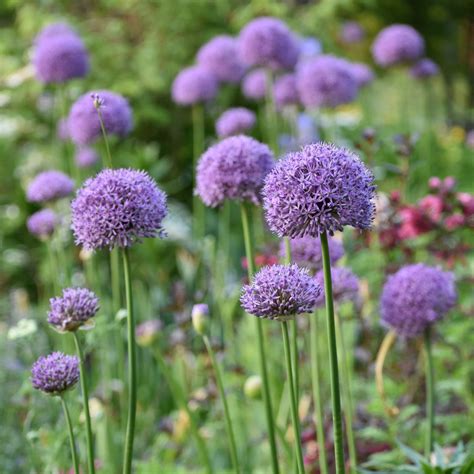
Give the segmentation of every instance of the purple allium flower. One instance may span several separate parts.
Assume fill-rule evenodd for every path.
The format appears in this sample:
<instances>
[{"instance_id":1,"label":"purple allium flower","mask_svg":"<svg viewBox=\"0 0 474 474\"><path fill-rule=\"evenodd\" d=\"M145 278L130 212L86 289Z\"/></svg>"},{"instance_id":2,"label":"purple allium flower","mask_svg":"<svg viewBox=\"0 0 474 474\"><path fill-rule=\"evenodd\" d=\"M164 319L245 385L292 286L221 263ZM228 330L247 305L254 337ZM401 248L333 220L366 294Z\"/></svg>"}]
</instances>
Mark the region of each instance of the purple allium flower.
<instances>
[{"instance_id":1,"label":"purple allium flower","mask_svg":"<svg viewBox=\"0 0 474 474\"><path fill-rule=\"evenodd\" d=\"M158 335L163 327L163 323L158 319L152 319L139 324L136 328L136 339L138 344L145 347L151 345L156 340Z\"/></svg>"},{"instance_id":2,"label":"purple allium flower","mask_svg":"<svg viewBox=\"0 0 474 474\"><path fill-rule=\"evenodd\" d=\"M300 238L290 239L290 244L292 261L301 266L309 269L315 271L321 270L323 265L322 260L321 246L320 239L316 237L305 236ZM344 248L341 242L333 238L328 239L331 264L335 264L344 254ZM280 245L279 256L285 256L285 244L283 240Z\"/></svg>"},{"instance_id":3,"label":"purple allium flower","mask_svg":"<svg viewBox=\"0 0 474 474\"><path fill-rule=\"evenodd\" d=\"M317 38L313 37L302 37L299 42L299 47L300 53L297 68L299 64L313 58L318 55L322 53L322 44Z\"/></svg>"},{"instance_id":4,"label":"purple allium flower","mask_svg":"<svg viewBox=\"0 0 474 474\"><path fill-rule=\"evenodd\" d=\"M66 197L72 193L74 189L74 182L65 174L59 171L52 170L39 173L31 182L28 186L27 191L27 200L30 202L46 202Z\"/></svg>"},{"instance_id":5,"label":"purple allium flower","mask_svg":"<svg viewBox=\"0 0 474 474\"><path fill-rule=\"evenodd\" d=\"M342 104L348 103L354 100L358 91L358 85L352 73L350 63L340 58L330 55L321 55L312 60L305 63L297 70L297 86L301 101L306 107L335 107Z\"/></svg>"},{"instance_id":6,"label":"purple allium flower","mask_svg":"<svg viewBox=\"0 0 474 474\"><path fill-rule=\"evenodd\" d=\"M295 74L289 73L283 75L276 79L273 89L273 92L276 105L280 108L285 107L283 106L298 104L299 102L299 97L296 84L296 78Z\"/></svg>"},{"instance_id":7,"label":"purple allium flower","mask_svg":"<svg viewBox=\"0 0 474 474\"><path fill-rule=\"evenodd\" d=\"M127 100L120 95L106 90L88 92L80 96L72 106L70 112L68 120L68 126L70 135L73 142L79 145L86 145L91 144L103 135L102 134L98 111L95 106L93 97L99 96L103 103L100 109L102 120L107 134L122 137L128 135L132 128L133 122L131 109Z\"/></svg>"},{"instance_id":8,"label":"purple allium flower","mask_svg":"<svg viewBox=\"0 0 474 474\"><path fill-rule=\"evenodd\" d=\"M32 61L35 69L38 80L44 83L61 83L75 78L84 77L89 71L90 65L87 51L80 37L66 25L59 24L48 27L46 31L40 33L34 41L34 48Z\"/></svg>"},{"instance_id":9,"label":"purple allium flower","mask_svg":"<svg viewBox=\"0 0 474 474\"><path fill-rule=\"evenodd\" d=\"M69 131L68 126L68 122L67 118L62 118L57 122L56 133L57 137L62 141L66 141L70 139Z\"/></svg>"},{"instance_id":10,"label":"purple allium flower","mask_svg":"<svg viewBox=\"0 0 474 474\"><path fill-rule=\"evenodd\" d=\"M196 65L183 69L176 77L172 85L172 98L177 104L184 105L192 105L198 103L206 102L212 100L216 95L218 91L218 84L216 76L206 68L200 65Z\"/></svg>"},{"instance_id":11,"label":"purple allium flower","mask_svg":"<svg viewBox=\"0 0 474 474\"><path fill-rule=\"evenodd\" d=\"M197 63L209 70L220 82L236 83L240 81L245 71L245 67L241 62L238 56L237 40L231 36L225 35L220 35L215 37L201 47L197 54Z\"/></svg>"},{"instance_id":12,"label":"purple allium flower","mask_svg":"<svg viewBox=\"0 0 474 474\"><path fill-rule=\"evenodd\" d=\"M244 78L242 82L242 91L245 97L250 99L257 100L264 99L266 95L266 84L267 80L266 73L264 69L257 69L248 73Z\"/></svg>"},{"instance_id":13,"label":"purple allium flower","mask_svg":"<svg viewBox=\"0 0 474 474\"><path fill-rule=\"evenodd\" d=\"M249 22L240 32L238 43L240 56L243 62L250 66L260 66L269 67L273 69L293 69L297 62L299 53L298 42L285 23L278 19L270 17L260 17Z\"/></svg>"},{"instance_id":14,"label":"purple allium flower","mask_svg":"<svg viewBox=\"0 0 474 474\"><path fill-rule=\"evenodd\" d=\"M439 72L439 68L437 64L431 60L427 58L423 58L415 63L410 69L410 73L414 78L419 79L425 79L437 75Z\"/></svg>"},{"instance_id":15,"label":"purple allium flower","mask_svg":"<svg viewBox=\"0 0 474 474\"><path fill-rule=\"evenodd\" d=\"M86 168L92 166L99 161L99 156L96 150L93 148L85 146L82 146L77 148L75 153L74 158L76 165L80 168Z\"/></svg>"},{"instance_id":16,"label":"purple allium flower","mask_svg":"<svg viewBox=\"0 0 474 474\"><path fill-rule=\"evenodd\" d=\"M87 323L99 311L99 300L93 292L85 288L68 288L62 290L62 297L50 298L50 310L48 314L48 323L54 326L60 331L64 332L69 331L75 331L80 327Z\"/></svg>"},{"instance_id":17,"label":"purple allium flower","mask_svg":"<svg viewBox=\"0 0 474 474\"><path fill-rule=\"evenodd\" d=\"M240 300L243 308L247 313L263 318L274 319L281 321L292 319L295 315L310 312L315 306L322 289L310 275L307 269L303 269L294 264L292 265L277 265L265 266L255 275L251 284L244 286Z\"/></svg>"},{"instance_id":18,"label":"purple allium flower","mask_svg":"<svg viewBox=\"0 0 474 474\"><path fill-rule=\"evenodd\" d=\"M374 73L370 67L363 63L353 63L349 66L351 67L351 71L354 77L359 88L363 87L371 83L374 79Z\"/></svg>"},{"instance_id":19,"label":"purple allium flower","mask_svg":"<svg viewBox=\"0 0 474 474\"><path fill-rule=\"evenodd\" d=\"M31 374L31 379L33 387L46 393L52 395L60 395L64 392L70 389L78 382L79 376L79 359L75 356L66 355L60 352L54 352L46 356L42 356L33 364Z\"/></svg>"},{"instance_id":20,"label":"purple allium flower","mask_svg":"<svg viewBox=\"0 0 474 474\"><path fill-rule=\"evenodd\" d=\"M372 54L375 62L382 67L386 67L415 61L423 55L425 47L424 39L414 28L408 25L400 24L394 24L382 30L376 37L372 46Z\"/></svg>"},{"instance_id":21,"label":"purple allium flower","mask_svg":"<svg viewBox=\"0 0 474 474\"><path fill-rule=\"evenodd\" d=\"M254 127L256 119L255 113L248 109L241 107L229 109L223 112L217 120L216 123L216 132L219 137L226 137L246 132Z\"/></svg>"},{"instance_id":22,"label":"purple allium flower","mask_svg":"<svg viewBox=\"0 0 474 474\"><path fill-rule=\"evenodd\" d=\"M81 245L87 250L118 247L128 247L146 237L163 236L162 222L167 213L166 196L164 192L160 190L155 182L146 172L129 169L107 169L100 172L93 178L88 179L78 191L71 205L72 217L72 228L77 246Z\"/></svg>"},{"instance_id":23,"label":"purple allium flower","mask_svg":"<svg viewBox=\"0 0 474 474\"><path fill-rule=\"evenodd\" d=\"M333 298L335 302L340 303L347 301L351 301L354 303L359 303L359 279L350 269L342 267L331 267L332 287ZM319 285L324 289L324 274L322 269L314 276ZM325 304L325 295L323 291L318 299L317 306L322 308Z\"/></svg>"},{"instance_id":24,"label":"purple allium flower","mask_svg":"<svg viewBox=\"0 0 474 474\"><path fill-rule=\"evenodd\" d=\"M318 141L319 135L314 118L310 114L304 113L300 113L297 118L298 139L299 145L306 145Z\"/></svg>"},{"instance_id":25,"label":"purple allium flower","mask_svg":"<svg viewBox=\"0 0 474 474\"><path fill-rule=\"evenodd\" d=\"M375 213L373 175L354 153L346 149L322 142L305 146L298 152L288 154L284 159L280 160L266 178L262 193L267 224L271 230L281 237L286 236L293 238L307 236L317 237L324 232L332 234L347 225L360 229L368 229L371 225Z\"/></svg>"},{"instance_id":26,"label":"purple allium flower","mask_svg":"<svg viewBox=\"0 0 474 474\"><path fill-rule=\"evenodd\" d=\"M383 288L380 305L382 322L391 327L398 333L404 336L413 337L422 333L427 327L443 317L456 304L457 296L453 274L439 269L422 264L415 264L402 267L398 272L389 277Z\"/></svg>"},{"instance_id":27,"label":"purple allium flower","mask_svg":"<svg viewBox=\"0 0 474 474\"><path fill-rule=\"evenodd\" d=\"M52 235L58 223L58 219L56 214L52 210L48 209L44 209L34 213L28 218L27 223L27 227L29 232L34 235L40 238L45 238Z\"/></svg>"},{"instance_id":28,"label":"purple allium flower","mask_svg":"<svg viewBox=\"0 0 474 474\"><path fill-rule=\"evenodd\" d=\"M346 21L342 26L340 34L340 38L344 43L349 44L361 42L365 36L365 32L361 25L356 21Z\"/></svg>"},{"instance_id":29,"label":"purple allium flower","mask_svg":"<svg viewBox=\"0 0 474 474\"><path fill-rule=\"evenodd\" d=\"M198 163L196 173L196 194L200 196L205 205L212 207L216 207L223 203L225 199L244 201L249 201L255 204L260 204L260 193L265 177L272 168L274 163L273 154L267 145L263 144L252 138L244 135L227 138L209 148L201 157Z\"/></svg>"}]
</instances>

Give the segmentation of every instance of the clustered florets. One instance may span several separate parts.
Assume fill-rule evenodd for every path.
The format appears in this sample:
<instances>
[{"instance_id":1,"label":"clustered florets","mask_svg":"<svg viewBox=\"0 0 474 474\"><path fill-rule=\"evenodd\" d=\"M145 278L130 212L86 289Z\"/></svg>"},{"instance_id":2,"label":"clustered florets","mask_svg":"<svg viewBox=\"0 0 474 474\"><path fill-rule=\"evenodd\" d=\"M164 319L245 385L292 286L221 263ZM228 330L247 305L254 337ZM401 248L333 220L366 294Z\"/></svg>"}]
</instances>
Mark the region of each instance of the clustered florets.
<instances>
[{"instance_id":1,"label":"clustered florets","mask_svg":"<svg viewBox=\"0 0 474 474\"><path fill-rule=\"evenodd\" d=\"M79 378L79 362L78 357L66 355L60 352L53 352L51 355L40 357L32 366L31 380L34 388L42 391L51 395L60 395L67 390L72 388L77 382Z\"/></svg>"},{"instance_id":2,"label":"clustered florets","mask_svg":"<svg viewBox=\"0 0 474 474\"><path fill-rule=\"evenodd\" d=\"M177 104L184 105L193 105L199 103L208 102L216 96L218 89L218 83L214 74L204 67L200 65L196 65L184 69L177 75L172 85L172 98Z\"/></svg>"},{"instance_id":3,"label":"clustered florets","mask_svg":"<svg viewBox=\"0 0 474 474\"><path fill-rule=\"evenodd\" d=\"M216 131L218 136L222 138L243 133L248 131L254 127L256 120L255 113L248 109L243 107L236 107L224 111L216 121Z\"/></svg>"},{"instance_id":4,"label":"clustered florets","mask_svg":"<svg viewBox=\"0 0 474 474\"><path fill-rule=\"evenodd\" d=\"M58 223L58 218L55 212L50 209L44 209L34 213L28 218L27 223L27 227L29 232L34 235L40 238L45 238L52 235Z\"/></svg>"},{"instance_id":5,"label":"clustered florets","mask_svg":"<svg viewBox=\"0 0 474 474\"><path fill-rule=\"evenodd\" d=\"M74 189L74 182L66 175L59 171L51 170L49 171L41 172L32 180L27 189L27 198L29 202L47 202L66 197L72 193Z\"/></svg>"},{"instance_id":6,"label":"clustered florets","mask_svg":"<svg viewBox=\"0 0 474 474\"><path fill-rule=\"evenodd\" d=\"M342 303L346 301L350 301L354 303L359 303L359 279L350 269L343 267L332 267L331 270L332 290L333 300L337 303ZM324 273L321 269L315 276L316 281L324 288ZM318 299L317 306L322 308L325 304L325 295L323 291Z\"/></svg>"}]
</instances>

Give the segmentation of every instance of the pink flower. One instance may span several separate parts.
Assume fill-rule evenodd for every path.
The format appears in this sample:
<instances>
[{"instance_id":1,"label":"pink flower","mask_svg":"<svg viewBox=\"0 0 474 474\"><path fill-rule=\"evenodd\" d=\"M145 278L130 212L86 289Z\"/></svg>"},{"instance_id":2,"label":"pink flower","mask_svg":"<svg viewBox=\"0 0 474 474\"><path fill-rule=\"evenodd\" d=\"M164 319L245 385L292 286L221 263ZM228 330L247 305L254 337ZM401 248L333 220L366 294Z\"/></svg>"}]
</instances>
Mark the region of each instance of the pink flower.
<instances>
[{"instance_id":1,"label":"pink flower","mask_svg":"<svg viewBox=\"0 0 474 474\"><path fill-rule=\"evenodd\" d=\"M440 222L441 216L444 206L443 200L439 196L433 195L428 195L419 201L419 206L422 211L427 214L427 216L435 222Z\"/></svg>"},{"instance_id":2,"label":"pink flower","mask_svg":"<svg viewBox=\"0 0 474 474\"><path fill-rule=\"evenodd\" d=\"M457 198L459 202L461 205L464 215L469 217L470 216L474 214L474 195L467 193L463 192L457 194Z\"/></svg>"},{"instance_id":3,"label":"pink flower","mask_svg":"<svg viewBox=\"0 0 474 474\"><path fill-rule=\"evenodd\" d=\"M462 214L458 213L456 213L446 218L444 222L445 228L450 231L452 231L462 226L465 222L465 218Z\"/></svg>"},{"instance_id":4,"label":"pink flower","mask_svg":"<svg viewBox=\"0 0 474 474\"><path fill-rule=\"evenodd\" d=\"M449 192L453 190L457 183L455 178L451 176L447 176L443 181L442 186L442 190L445 192Z\"/></svg>"},{"instance_id":5,"label":"pink flower","mask_svg":"<svg viewBox=\"0 0 474 474\"><path fill-rule=\"evenodd\" d=\"M433 177L431 177L428 182L429 187L433 190L437 190L440 188L441 184L442 183L440 178L435 176Z\"/></svg>"},{"instance_id":6,"label":"pink flower","mask_svg":"<svg viewBox=\"0 0 474 474\"><path fill-rule=\"evenodd\" d=\"M427 232L432 229L432 224L424 214L417 207L405 207L399 211L400 218L402 223L398 233L399 238L403 240L413 238Z\"/></svg>"}]
</instances>

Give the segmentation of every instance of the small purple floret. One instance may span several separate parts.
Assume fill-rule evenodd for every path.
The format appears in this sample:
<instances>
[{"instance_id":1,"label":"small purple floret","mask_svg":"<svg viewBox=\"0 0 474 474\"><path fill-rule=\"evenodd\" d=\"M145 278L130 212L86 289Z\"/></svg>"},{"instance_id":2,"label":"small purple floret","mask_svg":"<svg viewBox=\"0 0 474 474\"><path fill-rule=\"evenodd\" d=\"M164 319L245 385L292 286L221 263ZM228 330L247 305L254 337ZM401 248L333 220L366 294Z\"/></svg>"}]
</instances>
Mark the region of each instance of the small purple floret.
<instances>
[{"instance_id":1,"label":"small purple floret","mask_svg":"<svg viewBox=\"0 0 474 474\"><path fill-rule=\"evenodd\" d=\"M414 64L410 70L410 74L417 79L426 79L439 74L439 68L437 64L431 60L427 58L423 58Z\"/></svg>"},{"instance_id":2,"label":"small purple floret","mask_svg":"<svg viewBox=\"0 0 474 474\"><path fill-rule=\"evenodd\" d=\"M359 88L364 87L373 82L374 78L374 73L370 67L363 63L351 63L351 71L354 77Z\"/></svg>"},{"instance_id":3,"label":"small purple floret","mask_svg":"<svg viewBox=\"0 0 474 474\"><path fill-rule=\"evenodd\" d=\"M47 202L66 197L72 193L74 189L74 182L65 174L59 171L53 170L39 173L30 183L27 189L27 200L30 202Z\"/></svg>"},{"instance_id":4,"label":"small purple floret","mask_svg":"<svg viewBox=\"0 0 474 474\"><path fill-rule=\"evenodd\" d=\"M283 75L276 79L273 88L273 92L276 105L280 108L290 105L295 105L299 103L299 95L297 89L296 81L296 77L294 73L289 73Z\"/></svg>"},{"instance_id":5,"label":"small purple floret","mask_svg":"<svg viewBox=\"0 0 474 474\"><path fill-rule=\"evenodd\" d=\"M331 267L332 287L333 300L338 304L348 301L358 304L360 296L359 293L359 279L350 269L342 267ZM324 274L321 269L315 276L316 281L324 288ZM322 308L325 304L325 294L323 289L323 291L318 299L317 306Z\"/></svg>"},{"instance_id":6,"label":"small purple floret","mask_svg":"<svg viewBox=\"0 0 474 474\"><path fill-rule=\"evenodd\" d=\"M350 44L361 42L365 36L365 32L361 25L356 21L346 21L342 26L340 34L340 37L343 43Z\"/></svg>"},{"instance_id":7,"label":"small purple floret","mask_svg":"<svg viewBox=\"0 0 474 474\"><path fill-rule=\"evenodd\" d=\"M216 76L206 68L200 65L196 65L183 69L176 77L172 85L172 97L175 103L186 106L210 101L215 97L218 91L218 84Z\"/></svg>"},{"instance_id":8,"label":"small purple floret","mask_svg":"<svg viewBox=\"0 0 474 474\"><path fill-rule=\"evenodd\" d=\"M216 132L219 137L227 137L247 132L254 127L256 120L255 113L248 109L243 107L238 107L229 109L222 113L216 122Z\"/></svg>"},{"instance_id":9,"label":"small purple floret","mask_svg":"<svg viewBox=\"0 0 474 474\"><path fill-rule=\"evenodd\" d=\"M79 361L77 357L66 355L60 352L54 352L49 355L40 357L32 366L31 379L33 387L46 393L52 395L60 395L73 387L78 382L79 376Z\"/></svg>"},{"instance_id":10,"label":"small purple floret","mask_svg":"<svg viewBox=\"0 0 474 474\"><path fill-rule=\"evenodd\" d=\"M249 72L244 78L242 82L242 91L245 97L255 100L260 100L265 98L266 94L267 80L266 73L264 69L256 69L256 70Z\"/></svg>"},{"instance_id":11,"label":"small purple floret","mask_svg":"<svg viewBox=\"0 0 474 474\"><path fill-rule=\"evenodd\" d=\"M56 227L58 223L58 219L56 214L50 209L44 209L34 213L28 218L27 223L27 227L29 232L34 235L40 238L45 238L53 234Z\"/></svg>"},{"instance_id":12,"label":"small purple floret","mask_svg":"<svg viewBox=\"0 0 474 474\"><path fill-rule=\"evenodd\" d=\"M99 160L99 156L96 150L93 148L85 146L85 147L82 146L77 148L75 153L74 158L76 165L80 168L85 168L95 165Z\"/></svg>"}]
</instances>

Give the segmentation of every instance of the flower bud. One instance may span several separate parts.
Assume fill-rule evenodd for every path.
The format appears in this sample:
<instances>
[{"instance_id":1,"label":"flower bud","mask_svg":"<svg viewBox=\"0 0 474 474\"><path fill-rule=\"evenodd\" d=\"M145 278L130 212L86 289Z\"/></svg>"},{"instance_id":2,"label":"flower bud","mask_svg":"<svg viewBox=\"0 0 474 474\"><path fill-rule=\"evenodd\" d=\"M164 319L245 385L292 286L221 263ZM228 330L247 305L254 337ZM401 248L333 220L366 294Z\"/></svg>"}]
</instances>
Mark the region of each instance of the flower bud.
<instances>
[{"instance_id":1,"label":"flower bud","mask_svg":"<svg viewBox=\"0 0 474 474\"><path fill-rule=\"evenodd\" d=\"M262 395L262 381L260 375L254 375L247 378L244 385L244 392L247 397L253 399L260 399Z\"/></svg>"},{"instance_id":2,"label":"flower bud","mask_svg":"<svg viewBox=\"0 0 474 474\"><path fill-rule=\"evenodd\" d=\"M193 306L192 313L192 320L193 326L195 330L198 334L202 335L206 334L209 324L209 310L208 305L204 304L197 304Z\"/></svg>"}]
</instances>

